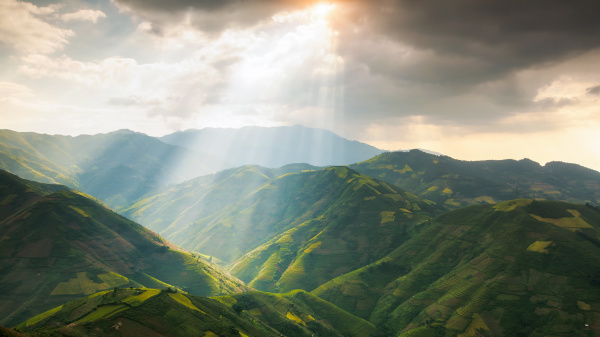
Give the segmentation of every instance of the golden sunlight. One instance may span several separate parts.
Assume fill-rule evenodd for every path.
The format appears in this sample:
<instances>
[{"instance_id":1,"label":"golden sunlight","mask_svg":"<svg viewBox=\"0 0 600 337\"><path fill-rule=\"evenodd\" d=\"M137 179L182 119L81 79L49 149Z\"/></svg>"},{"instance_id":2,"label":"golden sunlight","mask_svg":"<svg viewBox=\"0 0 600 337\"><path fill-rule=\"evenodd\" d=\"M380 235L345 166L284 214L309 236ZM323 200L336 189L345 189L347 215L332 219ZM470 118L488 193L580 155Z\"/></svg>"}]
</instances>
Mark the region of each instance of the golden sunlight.
<instances>
[{"instance_id":1,"label":"golden sunlight","mask_svg":"<svg viewBox=\"0 0 600 337\"><path fill-rule=\"evenodd\" d=\"M320 3L311 8L310 10L311 16L311 20L318 22L326 22L327 16L331 13L335 6L335 4L324 3Z\"/></svg>"}]
</instances>

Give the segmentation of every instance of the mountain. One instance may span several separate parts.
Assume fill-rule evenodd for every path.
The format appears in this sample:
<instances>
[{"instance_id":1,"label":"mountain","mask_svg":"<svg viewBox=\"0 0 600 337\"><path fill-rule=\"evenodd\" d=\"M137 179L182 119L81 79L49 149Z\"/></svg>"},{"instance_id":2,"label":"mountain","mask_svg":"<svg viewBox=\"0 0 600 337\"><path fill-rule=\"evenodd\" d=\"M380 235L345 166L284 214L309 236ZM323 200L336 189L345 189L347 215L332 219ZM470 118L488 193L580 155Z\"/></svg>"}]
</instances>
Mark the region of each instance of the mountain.
<instances>
[{"instance_id":1,"label":"mountain","mask_svg":"<svg viewBox=\"0 0 600 337\"><path fill-rule=\"evenodd\" d=\"M345 167L334 167L318 170L311 170L275 176L285 169L274 170L251 166L247 166L224 172L211 180L213 184L198 188L207 179L201 178L177 186L166 192L144 200L128 211L133 217L173 242L187 249L212 256L231 268L232 273L256 289L270 291L310 290L342 273L348 272L383 257L409 236L414 227L440 213L432 202L419 198L396 187L360 174ZM199 197L196 191L205 191Z\"/></svg>"},{"instance_id":2,"label":"mountain","mask_svg":"<svg viewBox=\"0 0 600 337\"><path fill-rule=\"evenodd\" d=\"M317 166L340 165L345 165L365 160L379 154L383 151L372 146L356 141L350 141L326 130L295 125L288 127L245 127L238 129L231 129L207 128L199 130L191 130L181 131L159 138L163 142L198 151L203 151L225 159L233 167L250 164L274 168L293 163L306 163Z\"/></svg>"},{"instance_id":3,"label":"mountain","mask_svg":"<svg viewBox=\"0 0 600 337\"><path fill-rule=\"evenodd\" d=\"M129 204L143 195L160 187L210 173L223 165L215 158L206 154L199 154L183 148L163 143L155 138L127 130L122 130L106 134L84 135L76 137L30 133L21 133L8 130L0 130L0 168L19 175L24 178L47 183L58 183L79 189L100 199L112 207L117 208Z\"/></svg>"},{"instance_id":4,"label":"mountain","mask_svg":"<svg viewBox=\"0 0 600 337\"><path fill-rule=\"evenodd\" d=\"M562 202L519 199L491 205L476 205L449 212L428 223L425 228L397 248L383 259L335 279L317 288L312 293L382 328L391 335L412 336L594 336L600 324L600 208Z\"/></svg>"},{"instance_id":5,"label":"mountain","mask_svg":"<svg viewBox=\"0 0 600 337\"><path fill-rule=\"evenodd\" d=\"M432 202L419 198L396 187L360 174L345 167L333 167L324 170L283 177L270 184L277 189L265 189L263 193L254 195L258 205L271 203L292 191L290 202L276 208L299 213L289 219L279 223L281 230L269 232L278 234L232 263L229 271L256 289L285 292L295 289L311 290L333 278L381 258L411 236L412 232L422 223L440 213ZM239 214L244 214L247 209L242 209ZM228 214L231 218L235 219L235 214ZM294 188L296 183L302 188Z\"/></svg>"},{"instance_id":6,"label":"mountain","mask_svg":"<svg viewBox=\"0 0 600 337\"><path fill-rule=\"evenodd\" d=\"M551 162L543 166L528 159L516 160L463 161L444 156L433 155L417 150L412 150L407 152L395 152L385 153L365 161L349 166L354 170L398 186L419 196L433 201L450 209L476 204L493 203L520 198L543 199L582 203L600 203L600 173L575 164Z\"/></svg>"},{"instance_id":7,"label":"mountain","mask_svg":"<svg viewBox=\"0 0 600 337\"><path fill-rule=\"evenodd\" d=\"M200 219L207 217L238 201L261 188L269 182L281 175L292 173L299 173L306 170L313 170L319 168L306 164L290 164L277 169L270 169L253 165L248 165L237 168L225 170L217 173L196 178L177 185L166 188L139 200L130 207L121 211L122 214L165 236Z\"/></svg>"},{"instance_id":8,"label":"mountain","mask_svg":"<svg viewBox=\"0 0 600 337\"><path fill-rule=\"evenodd\" d=\"M279 295L256 292L249 292L237 295L212 298L201 297L169 291L130 288L109 290L70 302L27 320L19 325L17 329L28 333L54 336L93 335L101 330L103 336L223 336L287 336L291 337L332 336L370 337L376 333L376 329L373 325L305 292L299 291Z\"/></svg>"},{"instance_id":9,"label":"mountain","mask_svg":"<svg viewBox=\"0 0 600 337\"><path fill-rule=\"evenodd\" d=\"M145 228L115 213L78 192L63 186L43 184L25 180L4 171L0 172L0 324L15 324L25 318L86 294L115 287L143 286L152 287L177 287L198 295L212 295L232 293L246 289L241 282L223 273L217 268L205 262L198 257L180 250Z\"/></svg>"}]
</instances>

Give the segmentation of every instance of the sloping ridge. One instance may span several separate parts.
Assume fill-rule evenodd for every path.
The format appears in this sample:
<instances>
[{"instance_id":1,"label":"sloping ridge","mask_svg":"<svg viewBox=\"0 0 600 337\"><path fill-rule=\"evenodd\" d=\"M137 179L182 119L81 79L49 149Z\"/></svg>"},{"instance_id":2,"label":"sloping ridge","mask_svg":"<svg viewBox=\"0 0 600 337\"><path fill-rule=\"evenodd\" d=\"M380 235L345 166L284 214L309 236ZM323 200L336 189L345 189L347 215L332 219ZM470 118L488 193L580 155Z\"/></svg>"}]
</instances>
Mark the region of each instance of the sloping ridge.
<instances>
[{"instance_id":1,"label":"sloping ridge","mask_svg":"<svg viewBox=\"0 0 600 337\"><path fill-rule=\"evenodd\" d=\"M589 206L559 202L520 199L492 205L474 206L446 213L430 223L427 228L403 244L383 259L324 284L312 293L376 325L380 325L393 334L421 335L474 336L478 330L481 335L498 336L587 336L600 327L600 209Z\"/></svg>"},{"instance_id":2,"label":"sloping ridge","mask_svg":"<svg viewBox=\"0 0 600 337\"><path fill-rule=\"evenodd\" d=\"M64 335L91 335L100 330L105 335L132 336L214 336L229 337L252 336L287 336L308 337L317 336L340 337L344 336L359 337L368 337L376 334L376 329L373 325L305 292L298 291L286 294L273 294L257 292L249 292L237 295L212 298L207 298L169 291L136 288L105 291L68 303L25 321L16 328L29 333Z\"/></svg>"},{"instance_id":3,"label":"sloping ridge","mask_svg":"<svg viewBox=\"0 0 600 337\"><path fill-rule=\"evenodd\" d=\"M174 286L199 295L213 295L233 292L245 289L242 283L224 274L216 268L196 257L176 248L149 230L113 212L82 195L62 186L51 186L25 181L11 174L1 171L0 177L0 213L4 215L0 228L0 324L10 324L82 295L113 287L142 286L164 287Z\"/></svg>"},{"instance_id":4,"label":"sloping ridge","mask_svg":"<svg viewBox=\"0 0 600 337\"><path fill-rule=\"evenodd\" d=\"M398 186L444 206L449 210L475 204L488 204L520 198L541 199L583 203L600 203L600 172L595 171L575 164L551 162L543 166L529 159L509 160L462 161L445 156L432 155L418 150L413 150L406 152L393 152L385 153L360 163L349 166L359 172Z\"/></svg>"}]
</instances>

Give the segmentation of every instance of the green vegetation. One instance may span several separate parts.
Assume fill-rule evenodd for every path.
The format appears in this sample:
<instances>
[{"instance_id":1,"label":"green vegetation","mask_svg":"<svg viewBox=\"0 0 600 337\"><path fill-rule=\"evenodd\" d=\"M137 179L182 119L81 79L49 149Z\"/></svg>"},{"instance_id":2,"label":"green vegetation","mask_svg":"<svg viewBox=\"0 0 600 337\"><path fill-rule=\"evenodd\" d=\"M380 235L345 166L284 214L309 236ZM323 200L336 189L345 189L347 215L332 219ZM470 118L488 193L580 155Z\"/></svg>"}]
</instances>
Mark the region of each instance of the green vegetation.
<instances>
[{"instance_id":1,"label":"green vegetation","mask_svg":"<svg viewBox=\"0 0 600 337\"><path fill-rule=\"evenodd\" d=\"M116 329L125 335L154 335L187 336L191 335L208 336L289 336L308 337L313 335L339 337L343 336L364 337L373 336L376 330L373 325L305 292L296 292L280 295L257 292L249 292L231 297L206 298L154 289L143 289L132 288L106 292L73 301L28 321L18 326L18 330L37 335L87 335L92 332L103 331L107 333ZM144 300L140 301L141 296L145 296Z\"/></svg>"},{"instance_id":2,"label":"green vegetation","mask_svg":"<svg viewBox=\"0 0 600 337\"><path fill-rule=\"evenodd\" d=\"M91 200L62 186L40 184L27 181L0 170L0 200L7 200L0 208L0 275L0 324L12 325L79 297L119 287L136 287L143 286L176 287L190 293L207 296L232 293L245 290L243 283L229 276L214 266L191 254L171 248L163 239L143 227L124 218ZM135 300L144 301L144 296Z\"/></svg>"},{"instance_id":3,"label":"green vegetation","mask_svg":"<svg viewBox=\"0 0 600 337\"><path fill-rule=\"evenodd\" d=\"M534 199L544 199L583 203L590 202L600 204L600 173L574 164L551 162L544 166L527 159L518 161L512 160L463 161L444 156L431 155L418 150L412 150L407 152L389 152L360 163L349 165L352 169L363 174L388 182L451 209L477 204L488 204L521 198Z\"/></svg>"},{"instance_id":4,"label":"green vegetation","mask_svg":"<svg viewBox=\"0 0 600 337\"><path fill-rule=\"evenodd\" d=\"M403 336L473 336L477 335L538 336L588 336L592 331L590 327L598 321L600 298L600 258L600 227L570 227L558 226L548 219L561 220L569 215L571 219L578 218L588 224L600 224L600 211L589 206L547 201L524 201L517 200L497 205L473 206L447 213L430 222L418 233L382 260L332 280L316 289L312 293L395 334Z\"/></svg>"}]
</instances>

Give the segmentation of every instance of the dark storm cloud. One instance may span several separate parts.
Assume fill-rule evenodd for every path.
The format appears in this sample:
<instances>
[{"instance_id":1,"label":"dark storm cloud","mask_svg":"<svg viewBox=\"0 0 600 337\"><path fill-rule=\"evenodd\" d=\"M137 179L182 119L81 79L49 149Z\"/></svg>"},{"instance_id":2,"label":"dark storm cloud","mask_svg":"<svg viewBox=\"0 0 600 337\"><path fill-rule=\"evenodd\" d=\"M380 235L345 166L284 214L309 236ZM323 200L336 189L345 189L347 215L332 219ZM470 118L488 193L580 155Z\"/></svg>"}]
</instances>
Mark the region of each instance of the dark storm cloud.
<instances>
[{"instance_id":1,"label":"dark storm cloud","mask_svg":"<svg viewBox=\"0 0 600 337\"><path fill-rule=\"evenodd\" d=\"M571 103L553 99L535 100L539 89L549 83L531 81L526 83L516 75L521 71L546 68L600 47L600 20L596 17L600 10L600 1L596 0L361 0L333 1L339 5L329 18L330 25L340 33L337 54L344 58L346 68L344 78L345 95L344 110L349 119L385 119L390 117L420 115L435 119L439 122L453 120L459 123L492 121L519 112L555 109ZM161 32L161 25L178 24L186 17L195 28L211 33L217 33L231 27L250 27L280 11L305 8L320 1L284 0L218 0L165 2L157 0L112 0L120 6L152 22L157 33ZM588 90L589 94L598 94L595 87ZM289 98L299 96L296 90Z\"/></svg>"},{"instance_id":2,"label":"dark storm cloud","mask_svg":"<svg viewBox=\"0 0 600 337\"><path fill-rule=\"evenodd\" d=\"M432 49L442 54L478 58L485 61L488 75L501 74L509 69L518 68L551 61L600 46L600 21L596 18L600 10L600 2L595 0L577 0L573 1L553 0L531 0L527 1L503 0L401 0L390 2L387 8L371 8L367 15L371 15L376 30L391 37L422 49Z\"/></svg>"}]
</instances>

